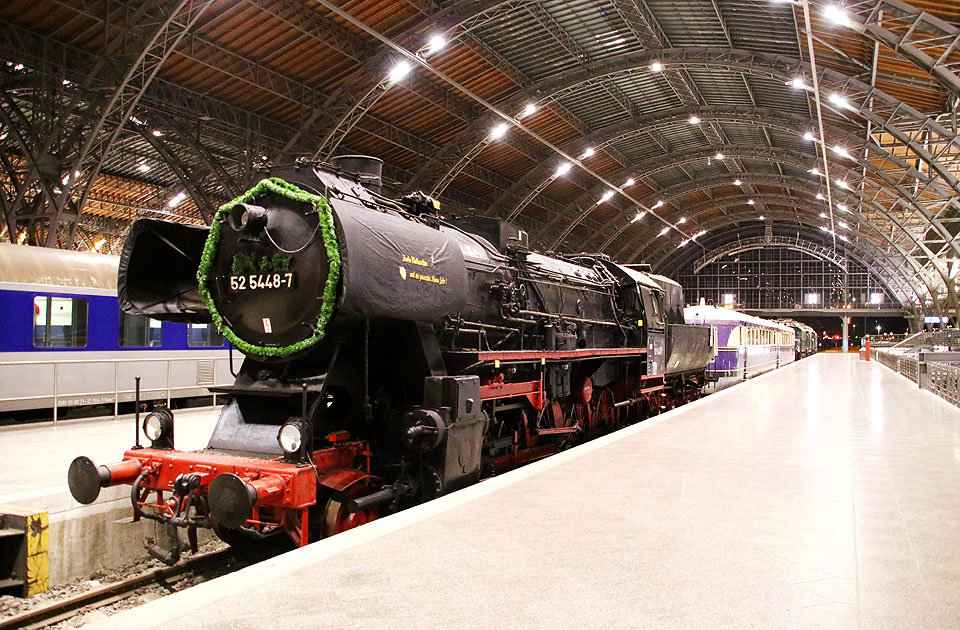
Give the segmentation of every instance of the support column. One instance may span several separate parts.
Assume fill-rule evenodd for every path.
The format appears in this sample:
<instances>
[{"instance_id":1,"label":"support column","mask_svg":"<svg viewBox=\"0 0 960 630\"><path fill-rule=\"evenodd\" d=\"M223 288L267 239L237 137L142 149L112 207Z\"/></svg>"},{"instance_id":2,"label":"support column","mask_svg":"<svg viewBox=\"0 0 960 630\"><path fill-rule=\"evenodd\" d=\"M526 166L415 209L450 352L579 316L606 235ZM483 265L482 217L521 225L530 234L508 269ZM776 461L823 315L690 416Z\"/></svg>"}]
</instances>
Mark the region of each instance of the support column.
<instances>
[{"instance_id":1,"label":"support column","mask_svg":"<svg viewBox=\"0 0 960 630\"><path fill-rule=\"evenodd\" d=\"M848 334L849 330L849 317L844 316L841 317L842 323L842 352L847 354L849 347L849 339Z\"/></svg>"}]
</instances>

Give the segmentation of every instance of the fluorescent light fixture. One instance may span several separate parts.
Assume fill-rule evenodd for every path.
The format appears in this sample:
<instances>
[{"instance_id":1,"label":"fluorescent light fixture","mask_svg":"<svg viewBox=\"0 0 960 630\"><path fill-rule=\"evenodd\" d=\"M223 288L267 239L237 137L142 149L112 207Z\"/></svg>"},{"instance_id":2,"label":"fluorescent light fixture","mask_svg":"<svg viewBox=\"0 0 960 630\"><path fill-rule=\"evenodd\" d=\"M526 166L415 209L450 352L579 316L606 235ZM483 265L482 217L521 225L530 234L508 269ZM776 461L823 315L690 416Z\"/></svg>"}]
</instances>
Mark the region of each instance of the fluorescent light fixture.
<instances>
[{"instance_id":1,"label":"fluorescent light fixture","mask_svg":"<svg viewBox=\"0 0 960 630\"><path fill-rule=\"evenodd\" d=\"M731 306L735 304L735 294L723 294L722 299L722 304L726 306Z\"/></svg>"},{"instance_id":2,"label":"fluorescent light fixture","mask_svg":"<svg viewBox=\"0 0 960 630\"><path fill-rule=\"evenodd\" d=\"M823 15L828 21L842 26L851 27L852 23L848 14L844 9L833 4L829 4L823 10Z\"/></svg>"},{"instance_id":3,"label":"fluorescent light fixture","mask_svg":"<svg viewBox=\"0 0 960 630\"><path fill-rule=\"evenodd\" d=\"M689 123L695 125L699 124L702 120L697 116L692 114L688 120Z\"/></svg>"},{"instance_id":4,"label":"fluorescent light fixture","mask_svg":"<svg viewBox=\"0 0 960 630\"><path fill-rule=\"evenodd\" d=\"M809 305L814 305L819 304L820 300L819 294L814 293L810 293L805 295L805 303Z\"/></svg>"},{"instance_id":5,"label":"fluorescent light fixture","mask_svg":"<svg viewBox=\"0 0 960 630\"><path fill-rule=\"evenodd\" d=\"M881 304L883 301L883 293L872 293L870 296L870 304Z\"/></svg>"},{"instance_id":6,"label":"fluorescent light fixture","mask_svg":"<svg viewBox=\"0 0 960 630\"><path fill-rule=\"evenodd\" d=\"M495 126L494 126L490 133L490 137L495 140L500 138L504 136L508 129L508 124L502 122Z\"/></svg>"},{"instance_id":7,"label":"fluorescent light fixture","mask_svg":"<svg viewBox=\"0 0 960 630\"><path fill-rule=\"evenodd\" d=\"M564 162L558 166L555 172L556 176L562 176L571 170L573 164L567 163L569 162Z\"/></svg>"},{"instance_id":8,"label":"fluorescent light fixture","mask_svg":"<svg viewBox=\"0 0 960 630\"><path fill-rule=\"evenodd\" d=\"M601 197L599 203L601 203L605 202L609 200L613 197L614 193L615 192L607 190Z\"/></svg>"},{"instance_id":9,"label":"fluorescent light fixture","mask_svg":"<svg viewBox=\"0 0 960 630\"><path fill-rule=\"evenodd\" d=\"M406 60L401 60L391 69L388 75L388 80L392 83L397 83L409 74L412 69L411 65Z\"/></svg>"},{"instance_id":10,"label":"fluorescent light fixture","mask_svg":"<svg viewBox=\"0 0 960 630\"><path fill-rule=\"evenodd\" d=\"M661 72L663 69L663 65L658 61L653 62L649 65L651 71L656 72Z\"/></svg>"},{"instance_id":11,"label":"fluorescent light fixture","mask_svg":"<svg viewBox=\"0 0 960 630\"><path fill-rule=\"evenodd\" d=\"M427 52L431 54L438 52L445 48L447 44L446 38L441 34L435 34L428 39Z\"/></svg>"}]
</instances>

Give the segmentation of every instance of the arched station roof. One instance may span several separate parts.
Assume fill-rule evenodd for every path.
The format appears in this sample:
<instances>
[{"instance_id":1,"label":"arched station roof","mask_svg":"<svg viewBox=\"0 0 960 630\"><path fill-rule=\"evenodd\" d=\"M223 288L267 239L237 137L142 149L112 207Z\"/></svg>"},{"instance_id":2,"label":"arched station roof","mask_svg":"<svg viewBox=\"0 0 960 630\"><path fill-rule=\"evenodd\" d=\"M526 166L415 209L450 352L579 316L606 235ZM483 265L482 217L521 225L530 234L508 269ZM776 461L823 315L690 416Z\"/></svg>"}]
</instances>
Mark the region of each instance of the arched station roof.
<instances>
[{"instance_id":1,"label":"arched station roof","mask_svg":"<svg viewBox=\"0 0 960 630\"><path fill-rule=\"evenodd\" d=\"M545 249L602 251L621 261L646 261L662 272L675 271L744 231L769 228L863 261L904 304L935 309L957 308L956 263L960 258L960 148L956 112L960 96L960 0L779 1L769 0L351 0L151 0L117 3L88 0L9 0L0 6L0 239L114 252L131 219L151 215L198 223L258 178L262 165L302 158L324 159L339 153L367 153L384 158L388 193L421 189L438 195L448 212L478 212L516 221ZM390 42L429 64L397 74L403 55ZM505 121L483 103L511 116L501 135L490 132Z\"/></svg>"}]
</instances>

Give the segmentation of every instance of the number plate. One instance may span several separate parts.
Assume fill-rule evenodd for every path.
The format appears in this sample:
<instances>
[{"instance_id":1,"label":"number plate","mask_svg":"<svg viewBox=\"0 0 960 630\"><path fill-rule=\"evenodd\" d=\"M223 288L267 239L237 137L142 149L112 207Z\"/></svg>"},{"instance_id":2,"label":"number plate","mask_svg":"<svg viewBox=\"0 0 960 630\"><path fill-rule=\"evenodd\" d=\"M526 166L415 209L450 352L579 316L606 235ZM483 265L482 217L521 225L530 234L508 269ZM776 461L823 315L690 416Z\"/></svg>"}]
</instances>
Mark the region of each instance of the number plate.
<instances>
[{"instance_id":1,"label":"number plate","mask_svg":"<svg viewBox=\"0 0 960 630\"><path fill-rule=\"evenodd\" d=\"M271 290L290 290L294 288L295 280L295 274L292 272L285 272L281 273L261 273L255 274L233 275L229 276L229 287L232 292L237 292Z\"/></svg>"}]
</instances>

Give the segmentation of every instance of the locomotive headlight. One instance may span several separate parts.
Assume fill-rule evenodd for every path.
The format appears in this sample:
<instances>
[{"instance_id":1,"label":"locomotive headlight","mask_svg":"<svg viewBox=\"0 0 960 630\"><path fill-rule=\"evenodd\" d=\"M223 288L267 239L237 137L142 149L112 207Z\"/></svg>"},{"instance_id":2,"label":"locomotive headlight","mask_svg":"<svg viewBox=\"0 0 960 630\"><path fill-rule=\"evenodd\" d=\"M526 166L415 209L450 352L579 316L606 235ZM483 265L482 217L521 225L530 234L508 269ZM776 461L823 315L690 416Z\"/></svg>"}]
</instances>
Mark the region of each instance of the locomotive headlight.
<instances>
[{"instance_id":1,"label":"locomotive headlight","mask_svg":"<svg viewBox=\"0 0 960 630\"><path fill-rule=\"evenodd\" d=\"M151 440L152 444L155 448L173 448L173 414L167 407L161 407L156 409L146 416L142 423L142 427L145 435Z\"/></svg>"},{"instance_id":2,"label":"locomotive headlight","mask_svg":"<svg viewBox=\"0 0 960 630\"><path fill-rule=\"evenodd\" d=\"M288 422L283 425L278 433L278 442L282 450L289 455L295 454L299 452L304 444L310 440L310 431L306 424L299 420L294 420Z\"/></svg>"}]
</instances>

